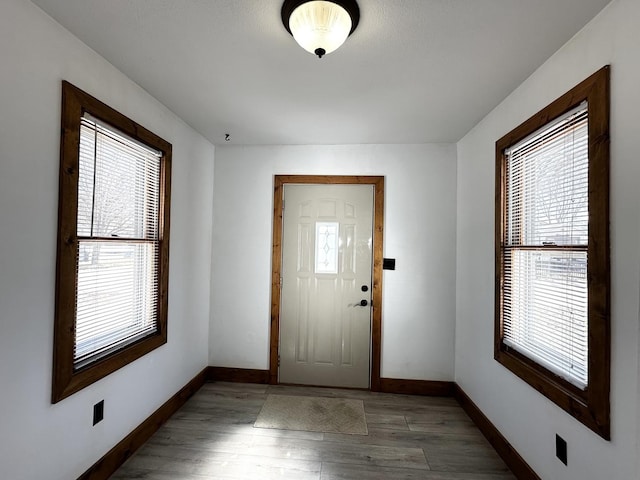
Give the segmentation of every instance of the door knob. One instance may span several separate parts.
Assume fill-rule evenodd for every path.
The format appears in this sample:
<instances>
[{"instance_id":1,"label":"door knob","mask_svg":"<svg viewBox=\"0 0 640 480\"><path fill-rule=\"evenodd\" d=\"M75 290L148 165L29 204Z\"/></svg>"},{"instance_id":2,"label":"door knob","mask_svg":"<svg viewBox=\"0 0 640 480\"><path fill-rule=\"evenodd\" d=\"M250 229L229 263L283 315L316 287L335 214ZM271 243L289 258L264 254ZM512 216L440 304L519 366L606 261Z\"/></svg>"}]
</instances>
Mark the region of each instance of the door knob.
<instances>
[{"instance_id":1,"label":"door knob","mask_svg":"<svg viewBox=\"0 0 640 480\"><path fill-rule=\"evenodd\" d=\"M360 301L359 305L364 307L368 305L368 301L365 299L364 299Z\"/></svg>"}]
</instances>

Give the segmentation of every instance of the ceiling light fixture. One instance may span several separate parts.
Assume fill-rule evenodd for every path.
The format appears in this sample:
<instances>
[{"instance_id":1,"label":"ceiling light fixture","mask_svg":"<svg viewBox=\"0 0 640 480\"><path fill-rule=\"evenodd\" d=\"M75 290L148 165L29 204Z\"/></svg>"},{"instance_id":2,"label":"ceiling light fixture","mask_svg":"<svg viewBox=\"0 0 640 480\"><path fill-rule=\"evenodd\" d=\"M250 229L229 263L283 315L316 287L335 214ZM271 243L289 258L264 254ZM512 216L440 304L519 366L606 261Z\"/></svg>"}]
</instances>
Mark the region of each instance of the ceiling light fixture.
<instances>
[{"instance_id":1,"label":"ceiling light fixture","mask_svg":"<svg viewBox=\"0 0 640 480\"><path fill-rule=\"evenodd\" d=\"M281 11L282 21L285 27L301 47L320 58L334 51L342 45L346 39L355 29L359 22L359 8L356 0L285 0Z\"/></svg>"}]
</instances>

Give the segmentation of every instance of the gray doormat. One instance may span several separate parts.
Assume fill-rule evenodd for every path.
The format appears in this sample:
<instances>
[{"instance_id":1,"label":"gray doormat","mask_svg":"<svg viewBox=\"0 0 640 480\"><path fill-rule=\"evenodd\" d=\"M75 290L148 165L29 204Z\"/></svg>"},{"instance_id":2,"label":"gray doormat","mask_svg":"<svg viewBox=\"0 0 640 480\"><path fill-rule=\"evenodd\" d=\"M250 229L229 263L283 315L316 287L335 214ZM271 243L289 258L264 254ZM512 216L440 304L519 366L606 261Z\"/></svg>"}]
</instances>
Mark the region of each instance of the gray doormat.
<instances>
[{"instance_id":1,"label":"gray doormat","mask_svg":"<svg viewBox=\"0 0 640 480\"><path fill-rule=\"evenodd\" d=\"M322 432L364 435L368 435L363 400L319 397L276 395L268 395L253 427L262 428Z\"/></svg>"}]
</instances>

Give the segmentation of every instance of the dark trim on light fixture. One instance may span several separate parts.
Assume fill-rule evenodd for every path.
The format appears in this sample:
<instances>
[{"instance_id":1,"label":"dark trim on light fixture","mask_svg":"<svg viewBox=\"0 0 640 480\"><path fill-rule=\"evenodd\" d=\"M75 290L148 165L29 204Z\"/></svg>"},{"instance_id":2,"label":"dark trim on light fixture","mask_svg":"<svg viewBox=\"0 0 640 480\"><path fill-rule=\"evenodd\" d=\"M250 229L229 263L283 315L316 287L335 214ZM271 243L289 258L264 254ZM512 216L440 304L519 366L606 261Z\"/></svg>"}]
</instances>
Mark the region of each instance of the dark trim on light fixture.
<instances>
[{"instance_id":1,"label":"dark trim on light fixture","mask_svg":"<svg viewBox=\"0 0 640 480\"><path fill-rule=\"evenodd\" d=\"M338 5L345 9L351 18L352 22L352 26L349 35L353 33L358 25L360 17L360 11L356 0L324 0ZM289 25L289 20L294 10L302 4L309 2L313 0L285 0L282 6L281 13L282 22L287 31L292 34Z\"/></svg>"}]
</instances>

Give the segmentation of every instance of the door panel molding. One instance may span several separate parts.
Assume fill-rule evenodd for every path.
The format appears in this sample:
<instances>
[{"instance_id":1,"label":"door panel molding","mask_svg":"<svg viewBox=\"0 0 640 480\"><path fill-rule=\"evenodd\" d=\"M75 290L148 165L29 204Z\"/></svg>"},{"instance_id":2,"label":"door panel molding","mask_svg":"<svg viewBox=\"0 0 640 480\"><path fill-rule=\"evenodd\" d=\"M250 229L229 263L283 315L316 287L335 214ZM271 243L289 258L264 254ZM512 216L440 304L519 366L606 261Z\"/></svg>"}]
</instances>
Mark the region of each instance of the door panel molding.
<instances>
[{"instance_id":1,"label":"door panel molding","mask_svg":"<svg viewBox=\"0 0 640 480\"><path fill-rule=\"evenodd\" d=\"M270 350L269 384L278 384L278 360L280 329L280 315L282 260L283 198L285 184L333 184L374 185L373 213L372 290L371 365L370 390L379 392L381 388L380 376L381 356L382 308L382 274L383 252L384 198L384 176L337 176L295 175L275 175L274 182L272 261Z\"/></svg>"}]
</instances>

